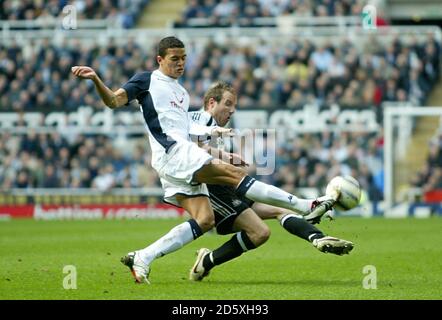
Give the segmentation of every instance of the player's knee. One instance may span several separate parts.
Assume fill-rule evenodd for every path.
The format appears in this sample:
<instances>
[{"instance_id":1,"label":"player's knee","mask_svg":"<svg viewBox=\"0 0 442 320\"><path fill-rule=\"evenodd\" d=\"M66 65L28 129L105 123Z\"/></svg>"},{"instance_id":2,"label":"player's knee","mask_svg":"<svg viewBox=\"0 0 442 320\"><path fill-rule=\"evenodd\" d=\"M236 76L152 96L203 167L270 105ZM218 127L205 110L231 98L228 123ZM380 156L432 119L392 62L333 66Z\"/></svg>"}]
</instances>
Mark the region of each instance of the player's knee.
<instances>
[{"instance_id":1,"label":"player's knee","mask_svg":"<svg viewBox=\"0 0 442 320\"><path fill-rule=\"evenodd\" d=\"M269 228L267 225L263 225L262 227L255 231L253 235L251 237L252 242L257 246L259 246L266 242L269 238L271 233Z\"/></svg>"},{"instance_id":2,"label":"player's knee","mask_svg":"<svg viewBox=\"0 0 442 320\"><path fill-rule=\"evenodd\" d=\"M270 229L266 224L265 227L262 228L260 232L259 240L261 241L261 244L267 241L270 237L271 233Z\"/></svg>"},{"instance_id":3,"label":"player's knee","mask_svg":"<svg viewBox=\"0 0 442 320\"><path fill-rule=\"evenodd\" d=\"M205 216L205 217L198 219L197 222L203 232L206 232L213 228L215 225L215 220L213 216Z\"/></svg>"}]
</instances>

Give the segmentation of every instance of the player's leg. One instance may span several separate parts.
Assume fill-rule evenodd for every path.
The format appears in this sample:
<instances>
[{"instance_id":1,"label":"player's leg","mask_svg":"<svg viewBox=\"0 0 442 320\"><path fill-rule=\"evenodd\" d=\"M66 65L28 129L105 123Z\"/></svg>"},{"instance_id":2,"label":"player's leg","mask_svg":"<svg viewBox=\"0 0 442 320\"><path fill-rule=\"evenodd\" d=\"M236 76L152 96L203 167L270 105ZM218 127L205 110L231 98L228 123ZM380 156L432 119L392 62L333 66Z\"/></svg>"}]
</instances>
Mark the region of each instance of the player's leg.
<instances>
[{"instance_id":1,"label":"player's leg","mask_svg":"<svg viewBox=\"0 0 442 320\"><path fill-rule=\"evenodd\" d=\"M150 265L153 260L175 251L179 249L188 243L194 240L210 229L214 226L214 218L213 211L208 198L204 196L194 197L188 197L177 194L176 198L182 208L186 210L191 216L193 218L173 228L165 235L149 246L139 251L141 257L146 265Z\"/></svg>"},{"instance_id":2,"label":"player's leg","mask_svg":"<svg viewBox=\"0 0 442 320\"><path fill-rule=\"evenodd\" d=\"M251 208L247 209L236 218L234 222L232 231L235 232L234 236L228 241L218 248L213 251L206 259L204 264L205 268L209 270L215 266L233 259L245 252L257 248L267 241L270 236L270 229L256 214Z\"/></svg>"},{"instance_id":3,"label":"player's leg","mask_svg":"<svg viewBox=\"0 0 442 320\"><path fill-rule=\"evenodd\" d=\"M302 216L293 214L293 213L286 209L255 202L252 206L253 209L259 217L264 220L269 219L278 219L282 227L292 234L310 242L316 239L324 237L324 234L317 228L310 223L305 220Z\"/></svg>"},{"instance_id":4,"label":"player's leg","mask_svg":"<svg viewBox=\"0 0 442 320\"><path fill-rule=\"evenodd\" d=\"M122 262L130 268L137 283L146 282L149 275L152 262L156 259L165 255L173 252L181 248L186 244L194 240L210 229L214 227L214 215L208 197L202 196L192 197L177 195L176 199L182 208L183 208L191 215L191 219L172 228L169 232L159 239L145 248L131 253L122 258Z\"/></svg>"},{"instance_id":5,"label":"player's leg","mask_svg":"<svg viewBox=\"0 0 442 320\"><path fill-rule=\"evenodd\" d=\"M204 196L196 197L189 197L178 195L180 196L176 196L177 200L183 209L184 209L191 215L192 219L182 223L171 229L168 233L146 248L140 251L140 254L144 262L148 265L155 259L177 250L184 246L186 244L194 240L210 229L214 226L214 220L213 211L208 198Z\"/></svg>"},{"instance_id":6,"label":"player's leg","mask_svg":"<svg viewBox=\"0 0 442 320\"><path fill-rule=\"evenodd\" d=\"M210 270L214 267L236 258L243 254L244 252L255 249L267 241L270 236L270 230L266 224L260 219L252 209L249 208L244 210L241 214L237 216L234 222L230 233L235 232L234 236L215 250L211 251L209 249L203 248L198 251L197 259L190 273L190 280L199 281L209 274Z\"/></svg>"},{"instance_id":7,"label":"player's leg","mask_svg":"<svg viewBox=\"0 0 442 320\"><path fill-rule=\"evenodd\" d=\"M255 202L252 206L252 208L261 219L273 219L275 218L279 220L282 227L292 234L305 240L310 242L321 252L337 254L337 255L348 254L353 248L354 244L349 241L325 235L323 232L307 221L302 216L296 215L289 211L289 210Z\"/></svg>"},{"instance_id":8,"label":"player's leg","mask_svg":"<svg viewBox=\"0 0 442 320\"><path fill-rule=\"evenodd\" d=\"M177 195L176 197L182 208L186 210L196 222L200 229L196 231L198 235L206 232L213 228L215 222L213 209L207 196L191 197Z\"/></svg>"},{"instance_id":9,"label":"player's leg","mask_svg":"<svg viewBox=\"0 0 442 320\"><path fill-rule=\"evenodd\" d=\"M173 228L165 235L153 243L143 249L137 251L131 252L126 256L122 258L122 262L129 267L137 282L147 281L150 270L151 263L156 259L179 249L213 227L214 223L214 216L212 208L209 201L207 186L204 184L193 184L191 181L195 172L212 159L210 155L191 142L181 142L176 145L169 154L166 154L161 160L161 164L156 165L164 192L164 201L183 208L191 215L191 219Z\"/></svg>"},{"instance_id":10,"label":"player's leg","mask_svg":"<svg viewBox=\"0 0 442 320\"><path fill-rule=\"evenodd\" d=\"M304 215L308 215L309 219L320 218L326 212L331 209L339 195L339 191L332 195L319 198L315 200L301 199L281 189L256 180L252 178L241 168L219 161L214 161L205 165L194 174L194 180L201 183L225 185L234 187L238 196L244 196L254 201L288 209Z\"/></svg>"}]
</instances>

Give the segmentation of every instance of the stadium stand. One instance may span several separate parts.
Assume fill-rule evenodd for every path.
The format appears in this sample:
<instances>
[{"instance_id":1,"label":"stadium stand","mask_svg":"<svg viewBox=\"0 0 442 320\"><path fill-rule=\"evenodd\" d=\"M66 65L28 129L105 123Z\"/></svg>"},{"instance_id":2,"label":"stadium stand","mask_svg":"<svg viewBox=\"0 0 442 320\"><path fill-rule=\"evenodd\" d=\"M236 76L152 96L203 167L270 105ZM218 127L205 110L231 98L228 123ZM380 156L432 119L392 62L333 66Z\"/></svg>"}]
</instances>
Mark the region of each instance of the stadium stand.
<instances>
[{"instance_id":1,"label":"stadium stand","mask_svg":"<svg viewBox=\"0 0 442 320\"><path fill-rule=\"evenodd\" d=\"M187 70L183 80L192 98L191 107L201 107L204 92L212 82L218 79L232 82L239 95L239 110L252 107L267 108L274 106L298 107L310 103L330 105L336 103L345 106L364 108L377 108L385 101L411 101L415 104L422 104L439 76L441 46L432 36L421 42L404 43L397 37L389 46L384 46L373 37L360 47L349 41L319 44L308 40L287 42L284 47L273 47L271 40L262 39L253 45L230 42L223 44L211 42L199 48L190 46ZM152 70L155 66L154 49L141 47L133 39L123 44L110 40L106 46L82 44L76 40L66 40L60 45L55 45L46 39L39 45L33 42L23 46L14 41L8 45L0 45L0 111L31 111L36 108L73 110L82 105L101 107L101 101L89 84L74 80L69 71L70 66L84 64L94 66L109 86L115 89L136 72L142 70Z\"/></svg>"},{"instance_id":2,"label":"stadium stand","mask_svg":"<svg viewBox=\"0 0 442 320\"><path fill-rule=\"evenodd\" d=\"M321 110L336 106L343 110L374 111L377 123L382 124L383 103L396 102L413 105L423 105L433 87L440 78L441 42L435 33L416 35L394 31L387 37L383 32L361 37L348 33L337 24L336 28L298 28L296 36L275 27L257 35L242 29L240 37L232 27L228 37L219 32L195 33L185 39L187 50L187 70L181 81L190 93L192 109L201 108L204 93L213 81L222 80L232 83L238 94L238 111L264 111L270 114L278 111ZM89 65L96 69L107 85L115 91L136 72L155 69L155 34L147 39L142 31L122 33L116 31L104 32L95 38L96 33L73 33L73 37L49 36L40 30L31 38L4 33L0 48L0 112L13 113L18 117L16 125L26 129L30 116L42 113L39 123L46 122L45 114L58 112L75 113L86 106L103 111L103 105L90 82L77 80L71 75L70 67L74 65ZM44 188L91 188L106 191L114 187L134 188L159 186L158 178L149 163L150 154L142 134L115 136L114 132L107 134L100 132L61 134L51 126L42 131L2 131L0 142L0 186L2 190ZM264 179L293 193L302 188L323 189L332 176L339 174L356 175L371 201L383 198L383 132L376 127L368 130L301 130L276 142L276 172ZM279 17L304 14L315 19L354 15L361 10L361 1L223 1L189 1L181 26L188 27L189 20L224 15L239 21L245 17L250 23L244 26L253 26L253 18ZM32 15L37 18L49 14L56 17L67 1L25 2L3 1L0 16L3 20L20 20ZM117 12L136 12L149 1L76 1L81 18L92 19L110 18ZM429 176L436 177L439 166L432 161L430 168L413 180L415 186L426 188ZM339 30L340 36L329 37L331 30ZM271 36L272 32L278 32L284 36ZM207 26L220 26L218 21Z\"/></svg>"},{"instance_id":3,"label":"stadium stand","mask_svg":"<svg viewBox=\"0 0 442 320\"><path fill-rule=\"evenodd\" d=\"M0 2L0 20L6 20L9 22L18 21L37 22L30 25L24 29L38 29L38 22L47 23L63 16L62 13L65 6L70 5L74 6L76 10L76 18L82 20L100 20L105 19L115 22L114 26L119 26L125 28L130 28L134 27L144 6L148 4L150 0L117 1L119 0L87 0L77 1L61 0L41 1L25 0L20 1L6 0Z\"/></svg>"},{"instance_id":4,"label":"stadium stand","mask_svg":"<svg viewBox=\"0 0 442 320\"><path fill-rule=\"evenodd\" d=\"M336 104L351 108L381 110L383 101L411 101L415 104L423 103L432 86L439 77L440 45L433 37L405 42L396 37L392 43L386 46L373 37L367 41L355 44L349 41L336 43L293 40L281 47L273 47L271 40L262 39L252 45L231 41L222 44L210 41L198 48L190 44L188 48L188 67L183 82L192 97L191 106L198 109L202 104L202 95L212 82L219 79L231 82L239 94L238 110L261 109L265 110L282 109L294 110L310 103L321 106ZM84 105L102 109L102 104L90 83L74 80L69 71L70 66L77 64L93 65L109 86L115 90L137 71L155 68L153 49L143 47L131 38L123 43L111 40L105 46L84 44L75 40L66 40L59 46L47 39L38 44L31 42L23 46L14 41L0 48L0 110L23 112L42 110L74 111ZM149 153L142 141L131 144L131 148L120 150L105 136L79 136L69 141L56 134L41 133L22 135L2 135L2 162L0 173L0 184L3 190L11 188L94 188L106 190L112 187L130 187L159 186L158 180L148 161ZM305 187L322 189L329 179L340 172L358 176L370 199L382 199L382 135L378 133L353 133L340 132L321 134L301 134L277 145L277 172L266 179L293 192L297 188Z\"/></svg>"},{"instance_id":5,"label":"stadium stand","mask_svg":"<svg viewBox=\"0 0 442 320\"><path fill-rule=\"evenodd\" d=\"M267 19L271 18L288 16L292 15L298 17L313 17L358 16L362 10L363 2L356 0L339 1L331 0L315 0L289 1L283 0L279 1L269 0L243 0L239 1L221 0L189 0L187 5L183 12L180 20L175 22L175 27L228 27L233 25L242 26L271 26L275 24L274 19Z\"/></svg>"},{"instance_id":6,"label":"stadium stand","mask_svg":"<svg viewBox=\"0 0 442 320\"><path fill-rule=\"evenodd\" d=\"M146 145L141 143L134 145L131 154L125 154L113 144L109 137L98 135L91 136L77 135L74 140L70 141L56 132L49 134L39 134L32 132L26 135L14 136L7 134L2 134L0 142L2 165L0 169L1 189L6 190L13 188L95 188L102 191L106 191L114 187L124 188L158 186L159 182L149 163L149 153L145 151Z\"/></svg>"},{"instance_id":7,"label":"stadium stand","mask_svg":"<svg viewBox=\"0 0 442 320\"><path fill-rule=\"evenodd\" d=\"M160 186L156 173L150 166L150 155L143 140L139 140L126 152L115 146L110 138L102 135L94 136L77 135L73 140L69 140L57 133L47 134L37 134L33 132L26 135L1 134L0 143L1 151L0 186L3 191L13 188L95 188L102 191L106 191L113 187L128 188ZM321 135L313 134L302 135L277 146L276 174L265 178L270 182L292 192L298 188L309 188L322 189L331 178L339 173L356 174L361 184L369 193L370 199L380 199L382 186L378 184L380 172L382 168L382 138L377 135L343 133L339 135L325 133Z\"/></svg>"}]
</instances>

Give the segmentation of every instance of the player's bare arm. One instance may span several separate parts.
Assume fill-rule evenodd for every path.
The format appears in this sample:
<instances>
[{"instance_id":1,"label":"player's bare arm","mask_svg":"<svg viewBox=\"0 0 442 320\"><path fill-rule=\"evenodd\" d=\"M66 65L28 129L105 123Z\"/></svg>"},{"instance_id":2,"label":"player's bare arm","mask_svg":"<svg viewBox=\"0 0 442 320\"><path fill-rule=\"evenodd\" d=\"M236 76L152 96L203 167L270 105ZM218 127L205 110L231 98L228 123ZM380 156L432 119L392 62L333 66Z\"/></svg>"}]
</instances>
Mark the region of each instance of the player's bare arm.
<instances>
[{"instance_id":1,"label":"player's bare arm","mask_svg":"<svg viewBox=\"0 0 442 320\"><path fill-rule=\"evenodd\" d=\"M205 150L210 154L216 159L221 160L227 163L232 164L236 166L249 166L249 164L239 155L235 153L229 153L220 149L215 148L201 142L197 145L201 148Z\"/></svg>"},{"instance_id":2,"label":"player's bare arm","mask_svg":"<svg viewBox=\"0 0 442 320\"><path fill-rule=\"evenodd\" d=\"M128 103L128 99L127 94L125 90L121 88L114 92L104 84L95 71L95 70L87 66L75 66L70 69L74 75L82 79L89 79L93 81L95 85L96 89L105 105L112 109L114 109L125 105Z\"/></svg>"}]
</instances>

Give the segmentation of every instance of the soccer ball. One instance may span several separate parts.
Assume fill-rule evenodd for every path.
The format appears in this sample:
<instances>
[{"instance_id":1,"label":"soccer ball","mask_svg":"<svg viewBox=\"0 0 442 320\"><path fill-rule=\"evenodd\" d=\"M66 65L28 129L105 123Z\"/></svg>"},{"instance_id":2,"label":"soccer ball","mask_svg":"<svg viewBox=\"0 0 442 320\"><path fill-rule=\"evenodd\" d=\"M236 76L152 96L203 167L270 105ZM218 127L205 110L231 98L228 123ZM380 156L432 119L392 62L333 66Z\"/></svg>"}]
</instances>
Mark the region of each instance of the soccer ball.
<instances>
[{"instance_id":1,"label":"soccer ball","mask_svg":"<svg viewBox=\"0 0 442 320\"><path fill-rule=\"evenodd\" d=\"M345 211L352 209L358 205L360 201L361 193L361 189L359 184L357 180L351 176L335 176L328 184L326 190L326 194L330 194L334 186L338 186L341 192L337 202L335 205L336 210Z\"/></svg>"}]
</instances>

